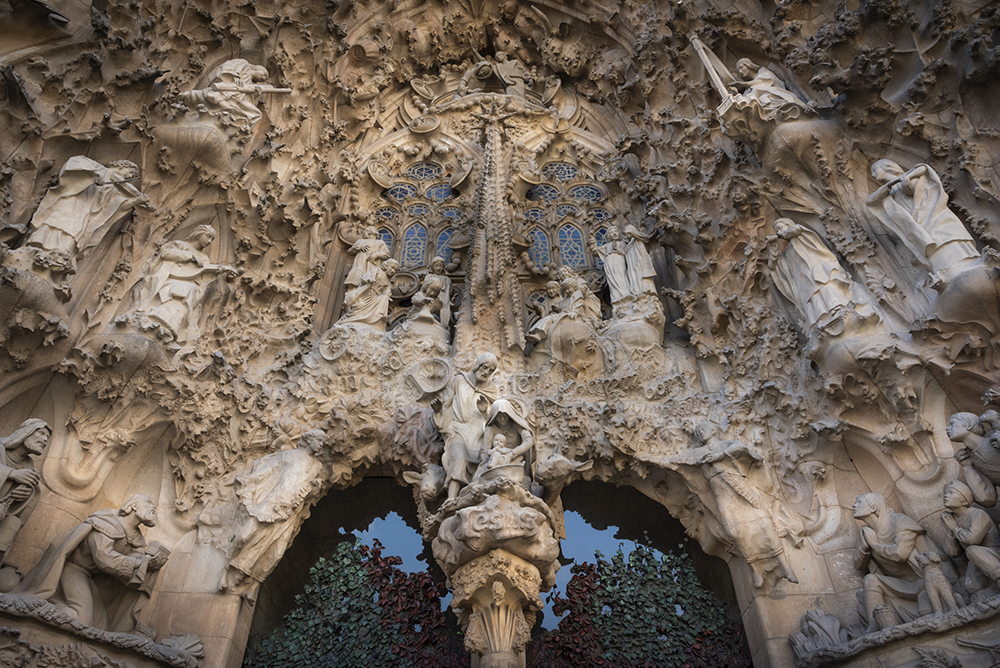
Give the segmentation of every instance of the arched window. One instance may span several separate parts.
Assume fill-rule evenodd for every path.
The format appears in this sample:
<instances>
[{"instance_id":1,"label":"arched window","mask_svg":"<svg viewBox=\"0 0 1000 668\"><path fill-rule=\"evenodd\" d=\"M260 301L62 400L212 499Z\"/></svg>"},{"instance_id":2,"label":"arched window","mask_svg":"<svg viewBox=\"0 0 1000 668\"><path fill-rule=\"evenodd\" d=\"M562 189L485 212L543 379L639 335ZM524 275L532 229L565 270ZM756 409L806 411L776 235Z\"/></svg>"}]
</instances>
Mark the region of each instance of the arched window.
<instances>
[{"instance_id":1,"label":"arched window","mask_svg":"<svg viewBox=\"0 0 1000 668\"><path fill-rule=\"evenodd\" d=\"M545 165L541 171L542 175L547 179L554 179L558 181L567 181L571 180L577 176L578 170L576 167L570 164L561 162L553 162Z\"/></svg>"},{"instance_id":2,"label":"arched window","mask_svg":"<svg viewBox=\"0 0 1000 668\"><path fill-rule=\"evenodd\" d=\"M461 210L456 207L445 207L440 210L441 215L445 218L455 220L461 217Z\"/></svg>"},{"instance_id":3,"label":"arched window","mask_svg":"<svg viewBox=\"0 0 1000 668\"><path fill-rule=\"evenodd\" d=\"M385 228L380 228L378 231L378 235L381 240L385 242L390 252L392 251L393 241L393 234L389 229Z\"/></svg>"},{"instance_id":4,"label":"arched window","mask_svg":"<svg viewBox=\"0 0 1000 668\"><path fill-rule=\"evenodd\" d=\"M429 200L440 203L453 196L454 192L449 184L437 184L430 187L426 190L425 195Z\"/></svg>"},{"instance_id":5,"label":"arched window","mask_svg":"<svg viewBox=\"0 0 1000 668\"><path fill-rule=\"evenodd\" d=\"M533 221L540 222L544 220L545 214L544 210L539 208L532 208L525 211L525 217L529 220Z\"/></svg>"},{"instance_id":6,"label":"arched window","mask_svg":"<svg viewBox=\"0 0 1000 668\"><path fill-rule=\"evenodd\" d=\"M577 207L570 205L562 204L557 206L556 213L557 219L561 219L569 215L577 214L578 210Z\"/></svg>"},{"instance_id":7,"label":"arched window","mask_svg":"<svg viewBox=\"0 0 1000 668\"><path fill-rule=\"evenodd\" d=\"M394 221L398 213L398 212L394 207L381 207L374 212L374 214L379 221L376 222L379 222L385 221L390 222Z\"/></svg>"},{"instance_id":8,"label":"arched window","mask_svg":"<svg viewBox=\"0 0 1000 668\"><path fill-rule=\"evenodd\" d=\"M403 267L418 267L425 265L425 253L427 241L427 232L425 227L420 224L414 224L407 229L403 238L400 262Z\"/></svg>"},{"instance_id":9,"label":"arched window","mask_svg":"<svg viewBox=\"0 0 1000 668\"><path fill-rule=\"evenodd\" d=\"M603 223L610 220L612 217L611 213L605 209L601 208L594 208L596 209L591 209L590 214L595 221L599 223Z\"/></svg>"},{"instance_id":10,"label":"arched window","mask_svg":"<svg viewBox=\"0 0 1000 668\"><path fill-rule=\"evenodd\" d=\"M407 208L408 215L412 218L419 218L426 215L430 210L427 205L422 203L417 203L419 204L414 204Z\"/></svg>"},{"instance_id":11,"label":"arched window","mask_svg":"<svg viewBox=\"0 0 1000 668\"><path fill-rule=\"evenodd\" d=\"M554 202L559 196L559 190L555 187L545 183L532 186L525 194L526 199L534 201L540 200L546 202Z\"/></svg>"},{"instance_id":12,"label":"arched window","mask_svg":"<svg viewBox=\"0 0 1000 668\"><path fill-rule=\"evenodd\" d=\"M407 175L416 180L431 180L439 177L442 172L442 167L434 163L418 163L407 169Z\"/></svg>"},{"instance_id":13,"label":"arched window","mask_svg":"<svg viewBox=\"0 0 1000 668\"><path fill-rule=\"evenodd\" d=\"M401 203L410 198L416 196L416 188L412 185L404 183L395 183L384 191L381 196L395 201Z\"/></svg>"},{"instance_id":14,"label":"arched window","mask_svg":"<svg viewBox=\"0 0 1000 668\"><path fill-rule=\"evenodd\" d=\"M532 242L528 252L530 258L536 266L545 266L549 261L549 242L548 237L545 232L536 227L531 230L528 235L528 240Z\"/></svg>"},{"instance_id":15,"label":"arched window","mask_svg":"<svg viewBox=\"0 0 1000 668\"><path fill-rule=\"evenodd\" d=\"M570 189L569 196L582 202L593 203L598 201L604 196L601 190L595 186L591 185L579 185Z\"/></svg>"},{"instance_id":16,"label":"arched window","mask_svg":"<svg viewBox=\"0 0 1000 668\"><path fill-rule=\"evenodd\" d=\"M581 232L577 227L568 224L561 227L558 232L560 255L562 264L575 268L585 267L586 263L583 236Z\"/></svg>"},{"instance_id":17,"label":"arched window","mask_svg":"<svg viewBox=\"0 0 1000 668\"><path fill-rule=\"evenodd\" d=\"M454 233L453 229L449 228L441 232L438 236L435 246L435 256L441 256L448 264L452 261L453 251L449 244Z\"/></svg>"}]
</instances>

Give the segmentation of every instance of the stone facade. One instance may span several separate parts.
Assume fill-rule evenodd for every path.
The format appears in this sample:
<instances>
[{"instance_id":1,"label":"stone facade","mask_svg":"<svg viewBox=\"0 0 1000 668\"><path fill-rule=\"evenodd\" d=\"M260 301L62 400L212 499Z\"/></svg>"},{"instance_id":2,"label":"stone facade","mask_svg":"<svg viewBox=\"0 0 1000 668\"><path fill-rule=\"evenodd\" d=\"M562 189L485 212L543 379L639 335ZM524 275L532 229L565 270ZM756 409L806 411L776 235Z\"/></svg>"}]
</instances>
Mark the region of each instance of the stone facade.
<instances>
[{"instance_id":1,"label":"stone facade","mask_svg":"<svg viewBox=\"0 0 1000 668\"><path fill-rule=\"evenodd\" d=\"M536 613L558 567L563 486L580 479L631 486L665 507L706 552L728 560L755 666L987 666L1000 649L1000 540L994 508L1000 483L1000 239L997 8L972 2L665 2L403 1L250 3L105 0L52 6L35 1L0 4L0 550L0 656L52 665L238 666L258 592L318 500L378 472L413 488L424 536L448 579L469 649L483 666L519 666Z\"/></svg>"}]
</instances>

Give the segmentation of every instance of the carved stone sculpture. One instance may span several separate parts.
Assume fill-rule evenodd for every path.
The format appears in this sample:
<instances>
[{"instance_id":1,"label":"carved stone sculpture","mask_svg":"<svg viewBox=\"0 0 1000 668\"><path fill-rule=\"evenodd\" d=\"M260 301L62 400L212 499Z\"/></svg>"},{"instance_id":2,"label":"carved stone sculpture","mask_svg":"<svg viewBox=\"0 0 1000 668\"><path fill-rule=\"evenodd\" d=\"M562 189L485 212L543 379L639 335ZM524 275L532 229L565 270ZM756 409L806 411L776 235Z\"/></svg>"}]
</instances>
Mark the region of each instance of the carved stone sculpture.
<instances>
[{"instance_id":1,"label":"carved stone sculpture","mask_svg":"<svg viewBox=\"0 0 1000 668\"><path fill-rule=\"evenodd\" d=\"M36 506L40 495L40 476L30 457L41 455L51 434L51 427L41 419L30 419L23 422L10 436L0 439L0 505L0 565L10 549L17 534Z\"/></svg>"},{"instance_id":2,"label":"carved stone sculpture","mask_svg":"<svg viewBox=\"0 0 1000 668\"><path fill-rule=\"evenodd\" d=\"M139 171L134 163L124 160L112 162L105 166L85 156L76 156L67 160L60 172L58 185L48 191L31 220L30 232L21 249L14 253L11 265L34 271L52 282L53 286L65 292L61 282L65 274L74 272L78 255L100 243L114 225L138 205L154 211L148 197L140 192L131 182L139 178Z\"/></svg>"},{"instance_id":3,"label":"carved stone sculpture","mask_svg":"<svg viewBox=\"0 0 1000 668\"><path fill-rule=\"evenodd\" d=\"M740 58L736 64L736 72L740 79L734 79L730 85L733 90L743 89L746 93L754 96L767 116L777 118L784 121L797 118L807 110L811 111L811 107L788 89L779 77L769 68L757 65L748 58Z\"/></svg>"},{"instance_id":4,"label":"carved stone sculpture","mask_svg":"<svg viewBox=\"0 0 1000 668\"><path fill-rule=\"evenodd\" d=\"M950 556L958 557L963 554L969 559L969 565L963 577L963 581L967 590L972 594L992 584L1000 583L1000 531L987 512L979 508L972 507L973 494L969 486L959 481L954 481L944 488L944 502L945 510L941 518L946 530L945 548Z\"/></svg>"},{"instance_id":5,"label":"carved stone sculpture","mask_svg":"<svg viewBox=\"0 0 1000 668\"><path fill-rule=\"evenodd\" d=\"M84 522L61 535L48 548L14 593L31 595L48 601L64 609L67 614L83 623L103 630L127 633L145 630L138 622L138 616L147 603L161 568L165 565L170 552L156 540L147 544L140 529L143 525L153 527L156 523L156 506L146 495L138 494L131 497L118 509L101 510L90 515Z\"/></svg>"},{"instance_id":6,"label":"carved stone sculpture","mask_svg":"<svg viewBox=\"0 0 1000 668\"><path fill-rule=\"evenodd\" d=\"M203 297L209 283L220 274L236 276L243 272L231 266L211 263L204 250L212 243L216 236L214 229L207 225L200 225L193 230L184 241L172 241L164 244L155 257L146 277L133 290L136 307L132 314L119 317L117 321L121 326L131 322L141 330L152 330L169 348L177 350L194 342L200 334L199 321Z\"/></svg>"},{"instance_id":7,"label":"carved stone sculpture","mask_svg":"<svg viewBox=\"0 0 1000 668\"><path fill-rule=\"evenodd\" d=\"M432 405L435 411L434 424L441 434L445 443L441 466L446 470L448 499L456 497L463 486L469 482L478 462L485 432L488 412L497 395L497 388L489 381L497 367L497 357L491 353L484 353L477 358L471 372L458 373L444 392Z\"/></svg>"},{"instance_id":8,"label":"carved stone sculpture","mask_svg":"<svg viewBox=\"0 0 1000 668\"><path fill-rule=\"evenodd\" d=\"M827 325L851 304L851 280L832 251L828 249L816 233L786 218L775 220L774 226L777 237L789 241L783 252L778 253L776 240L772 240L769 263L772 280L780 292L793 303L805 322L807 330Z\"/></svg>"},{"instance_id":9,"label":"carved stone sculpture","mask_svg":"<svg viewBox=\"0 0 1000 668\"><path fill-rule=\"evenodd\" d=\"M434 257L430 264L430 271L423 277L420 289L411 299L413 305L402 326L403 330L408 330L418 336L427 336L447 344L449 337L449 327L451 319L451 279L445 275L446 263L442 257Z\"/></svg>"},{"instance_id":10,"label":"carved stone sculpture","mask_svg":"<svg viewBox=\"0 0 1000 668\"><path fill-rule=\"evenodd\" d=\"M399 269L399 263L393 259L389 259L368 270L361 278L358 285L346 293L344 303L344 312L337 325L354 324L366 325L380 332L384 332L390 303L392 286L391 279Z\"/></svg>"},{"instance_id":11,"label":"carved stone sculpture","mask_svg":"<svg viewBox=\"0 0 1000 668\"><path fill-rule=\"evenodd\" d=\"M583 379L591 376L603 367L602 354L596 330L601 322L601 310L600 301L590 289L585 280L568 267L561 267L558 274L560 281L550 281L547 285L548 302L543 306L545 313L529 330L527 339L536 343L531 355L534 368L541 369L552 360L564 363L571 374Z\"/></svg>"},{"instance_id":12,"label":"carved stone sculpture","mask_svg":"<svg viewBox=\"0 0 1000 668\"><path fill-rule=\"evenodd\" d=\"M608 228L606 236L607 241L599 246L593 236L589 241L591 250L598 256L603 263L603 268L610 294L610 298L613 305L617 305L627 300L632 295L627 258L628 242L622 241L619 229L613 226Z\"/></svg>"},{"instance_id":13,"label":"carved stone sculpture","mask_svg":"<svg viewBox=\"0 0 1000 668\"><path fill-rule=\"evenodd\" d=\"M325 472L326 467L322 456L327 438L323 430L315 429L303 433L294 449L272 453L256 460L250 470L236 476L234 486L240 505L237 530L229 549L228 569L220 588L225 589L240 585L246 578L259 583L272 571L283 553L298 531L302 518L302 511L316 501L329 477Z\"/></svg>"},{"instance_id":14,"label":"carved stone sculpture","mask_svg":"<svg viewBox=\"0 0 1000 668\"><path fill-rule=\"evenodd\" d=\"M497 447L496 440L497 436L504 436L502 447L524 458L522 479L530 485L533 470L537 460L534 450L535 439L531 427L516 405L506 399L496 399L490 407L488 414L479 456L480 467L487 460L491 458L490 453Z\"/></svg>"},{"instance_id":15,"label":"carved stone sculpture","mask_svg":"<svg viewBox=\"0 0 1000 668\"><path fill-rule=\"evenodd\" d=\"M651 238L647 235L642 235L634 225L626 225L624 232L627 241L625 250L629 290L632 296L637 297L644 295L656 295L656 290L654 280L656 273L646 245Z\"/></svg>"},{"instance_id":16,"label":"carved stone sculpture","mask_svg":"<svg viewBox=\"0 0 1000 668\"><path fill-rule=\"evenodd\" d=\"M495 61L483 60L475 64L464 73L454 97L461 97L480 90L488 83L491 78L495 78L503 87L505 94L522 98L526 97L526 86L534 84L531 73L519 60L510 58L502 51L497 51Z\"/></svg>"},{"instance_id":17,"label":"carved stone sculpture","mask_svg":"<svg viewBox=\"0 0 1000 668\"><path fill-rule=\"evenodd\" d=\"M932 274L932 284L939 281L947 282L951 275L966 268L981 257L974 241L964 225L948 207L949 198L937 173L928 164L920 164L906 172L893 160L883 159L875 162L871 167L872 176L882 184L868 199L868 205L886 228L896 235L913 254Z\"/></svg>"},{"instance_id":18,"label":"carved stone sculpture","mask_svg":"<svg viewBox=\"0 0 1000 668\"><path fill-rule=\"evenodd\" d=\"M955 458L962 466L965 479L971 489L975 502L987 507L996 505L1000 483L1000 435L995 431L988 432L984 421L973 413L962 412L951 415L947 428L948 436L952 441L963 444L964 447L956 451Z\"/></svg>"},{"instance_id":19,"label":"carved stone sculpture","mask_svg":"<svg viewBox=\"0 0 1000 668\"><path fill-rule=\"evenodd\" d=\"M793 583L798 581L784 552L764 490L758 488L750 474L751 470L762 465L762 455L757 449L738 441L720 440L717 426L711 422L703 422L696 426L693 447L681 455L672 457L669 465L679 467L696 489L707 483L722 524L728 537L754 570L754 587L762 587L769 572L776 571L778 575Z\"/></svg>"},{"instance_id":20,"label":"carved stone sculpture","mask_svg":"<svg viewBox=\"0 0 1000 668\"><path fill-rule=\"evenodd\" d=\"M364 276L390 258L389 248L385 242L379 237L377 227L369 226L365 228L363 236L352 244L348 250L348 254L354 256L352 267L343 284L351 288L361 285Z\"/></svg>"},{"instance_id":21,"label":"carved stone sculpture","mask_svg":"<svg viewBox=\"0 0 1000 668\"><path fill-rule=\"evenodd\" d=\"M926 591L925 573L917 558L930 554L940 563L943 553L920 525L910 518L889 508L881 494L872 492L858 496L853 508L854 517L866 523L861 529L861 542L855 552L855 568L868 571L863 580L863 611L869 630L884 629L935 612ZM955 577L950 565L946 562L941 565L947 579L954 582Z\"/></svg>"},{"instance_id":22,"label":"carved stone sculpture","mask_svg":"<svg viewBox=\"0 0 1000 668\"><path fill-rule=\"evenodd\" d=\"M179 100L192 110L208 114L218 119L222 125L233 125L243 128L252 129L261 118L262 114L256 105L256 99L262 94L289 93L291 89L281 89L256 83L267 79L269 73L265 67L254 65L244 59L238 58L227 61L213 70L208 77L211 81L209 88L178 93Z\"/></svg>"}]
</instances>

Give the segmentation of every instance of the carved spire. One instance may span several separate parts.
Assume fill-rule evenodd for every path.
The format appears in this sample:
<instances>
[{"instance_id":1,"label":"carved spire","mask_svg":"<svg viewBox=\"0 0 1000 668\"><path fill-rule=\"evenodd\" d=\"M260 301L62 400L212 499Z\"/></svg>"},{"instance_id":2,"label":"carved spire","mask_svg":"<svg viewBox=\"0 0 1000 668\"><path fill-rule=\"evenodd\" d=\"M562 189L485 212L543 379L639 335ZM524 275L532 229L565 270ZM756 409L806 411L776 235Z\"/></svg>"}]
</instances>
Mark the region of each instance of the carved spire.
<instances>
[{"instance_id":1,"label":"carved spire","mask_svg":"<svg viewBox=\"0 0 1000 668\"><path fill-rule=\"evenodd\" d=\"M488 333L499 350L522 349L525 344L522 319L522 296L516 268L516 255L512 249L513 221L506 197L508 178L509 147L504 144L504 122L517 112L508 110L509 101L499 104L494 96L488 107L484 107L482 113L472 114L481 121L485 139L484 163L476 194L475 232L472 236L468 280L468 295L458 325L457 342L461 346L473 338L472 324L479 331Z\"/></svg>"}]
</instances>

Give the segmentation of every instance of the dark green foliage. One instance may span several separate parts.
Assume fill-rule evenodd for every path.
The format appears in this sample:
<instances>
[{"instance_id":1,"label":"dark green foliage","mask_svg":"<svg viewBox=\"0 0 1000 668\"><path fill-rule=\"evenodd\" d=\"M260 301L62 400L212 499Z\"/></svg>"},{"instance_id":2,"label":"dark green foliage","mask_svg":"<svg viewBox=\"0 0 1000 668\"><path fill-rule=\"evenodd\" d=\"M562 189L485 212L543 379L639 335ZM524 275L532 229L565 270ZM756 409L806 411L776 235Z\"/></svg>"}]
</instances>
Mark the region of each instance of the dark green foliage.
<instances>
[{"instance_id":1,"label":"dark green foliage","mask_svg":"<svg viewBox=\"0 0 1000 668\"><path fill-rule=\"evenodd\" d=\"M566 597L552 596L556 613L568 612L557 629L538 638L529 646L529 665L552 667L603 666L610 668L740 668L751 666L742 645L739 629L728 621L721 605L698 581L688 556L668 553L658 557L652 548L639 544L627 557L621 549L608 561L598 552L595 565L583 564L573 566L574 576L567 587Z\"/></svg>"},{"instance_id":2,"label":"dark green foliage","mask_svg":"<svg viewBox=\"0 0 1000 668\"><path fill-rule=\"evenodd\" d=\"M381 557L382 547L376 540L372 548L342 542L330 559L321 558L310 570L311 583L296 599L297 606L286 616L284 625L245 656L244 668L415 668L463 668L469 665L469 659L459 640L449 633L440 606L445 587L433 581L427 572L408 574L396 567L402 562L398 557Z\"/></svg>"},{"instance_id":3,"label":"dark green foliage","mask_svg":"<svg viewBox=\"0 0 1000 668\"><path fill-rule=\"evenodd\" d=\"M528 665L561 668L600 666L608 668L750 668L738 627L727 621L722 605L699 584L688 556L669 553L658 556L650 546L638 545L627 557L620 548L609 561L597 552L594 564L575 564L564 596L550 594L555 613L563 616L557 629L533 639L528 647ZM311 570L311 583L296 600L297 607L286 616L284 626L246 655L243 668L464 668L471 664L458 636L448 631L440 606L445 589L426 572L408 574L399 569L399 557L382 557L382 547L376 540L372 548L343 542L331 558L319 560Z\"/></svg>"}]
</instances>

